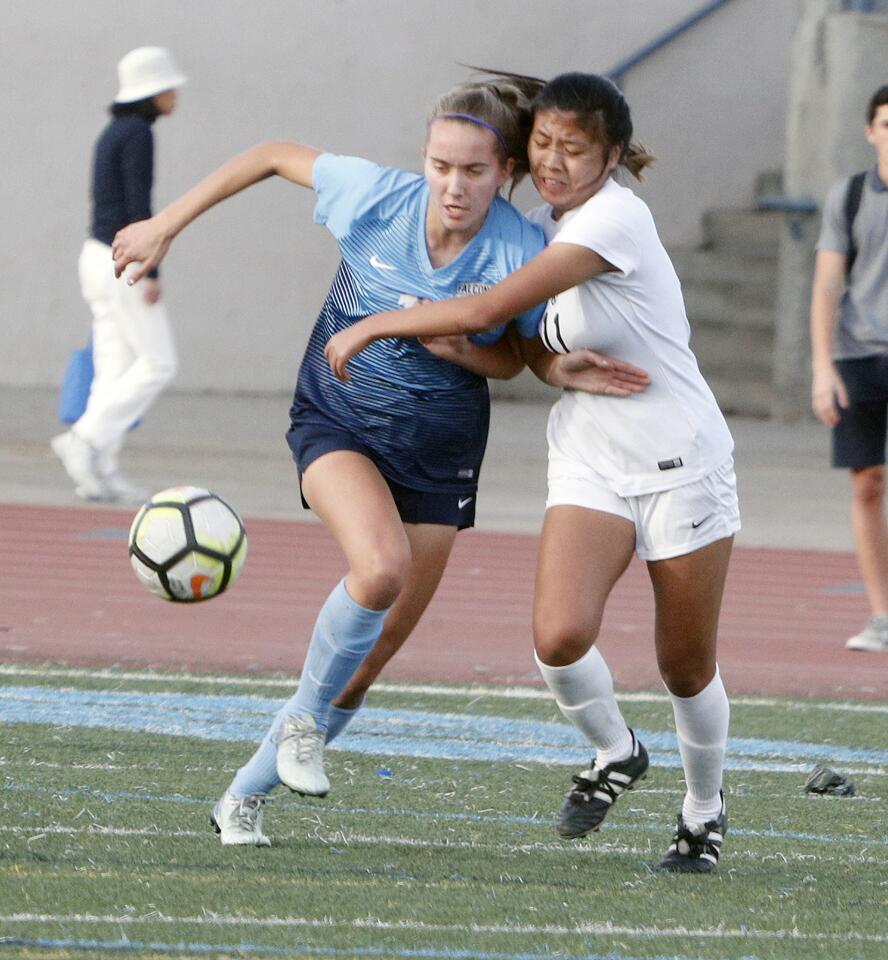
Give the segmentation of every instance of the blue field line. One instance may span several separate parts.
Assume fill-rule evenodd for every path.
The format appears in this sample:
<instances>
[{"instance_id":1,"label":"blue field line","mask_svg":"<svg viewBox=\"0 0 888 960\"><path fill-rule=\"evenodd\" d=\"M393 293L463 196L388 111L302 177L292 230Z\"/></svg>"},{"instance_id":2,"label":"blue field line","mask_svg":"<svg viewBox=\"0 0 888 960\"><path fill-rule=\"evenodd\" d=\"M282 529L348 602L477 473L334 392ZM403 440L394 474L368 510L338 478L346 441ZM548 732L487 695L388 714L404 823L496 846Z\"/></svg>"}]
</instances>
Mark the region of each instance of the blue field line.
<instances>
[{"instance_id":1,"label":"blue field line","mask_svg":"<svg viewBox=\"0 0 888 960\"><path fill-rule=\"evenodd\" d=\"M277 699L249 696L155 693L11 686L0 688L0 722L107 728L233 742L258 742L281 703ZM577 730L568 723L520 720L477 714L457 714L367 707L362 711L347 731L331 748L367 754L438 759L537 763L577 766L590 748ZM812 761L866 764L878 767L888 765L888 750L759 738L731 738L728 743L726 769L800 773ZM681 764L675 735L667 731L637 730L655 766L679 768Z\"/></svg>"},{"instance_id":2,"label":"blue field line","mask_svg":"<svg viewBox=\"0 0 888 960\"><path fill-rule=\"evenodd\" d=\"M288 800L283 801L283 807L312 813L362 817L389 818L468 823L552 827L552 820L547 817L519 815L461 813L449 811L419 811L394 807L382 808L348 807L343 805L323 806L317 801ZM211 807L217 798L198 798L177 794L167 795L128 791L108 791L87 787L59 789L20 783L7 780L0 785L1 791L50 795L61 800L86 797L112 803L123 801L178 804ZM839 843L863 846L888 847L888 838L875 838L856 835L827 835L798 831L768 829L758 830L730 825L731 836L835 844ZM645 821L639 823L623 824L622 829L662 832L666 821ZM617 829L617 825L608 823L606 829ZM159 830L158 835L165 833Z\"/></svg>"},{"instance_id":3,"label":"blue field line","mask_svg":"<svg viewBox=\"0 0 888 960\"><path fill-rule=\"evenodd\" d=\"M562 960L690 960L686 956L672 955L640 958L624 954L608 954L588 953L568 955L561 952L494 952L449 948L424 948L418 949L381 947L340 948L294 945L283 948L252 943L216 944L179 942L174 944L132 941L128 939L110 940L91 940L0 937L0 947L14 947L111 952L125 952L144 951L163 953L221 954L229 952L247 957L259 955L285 957L289 956L370 957L389 956L413 960L552 960L556 957ZM738 960L755 960L749 956Z\"/></svg>"}]
</instances>

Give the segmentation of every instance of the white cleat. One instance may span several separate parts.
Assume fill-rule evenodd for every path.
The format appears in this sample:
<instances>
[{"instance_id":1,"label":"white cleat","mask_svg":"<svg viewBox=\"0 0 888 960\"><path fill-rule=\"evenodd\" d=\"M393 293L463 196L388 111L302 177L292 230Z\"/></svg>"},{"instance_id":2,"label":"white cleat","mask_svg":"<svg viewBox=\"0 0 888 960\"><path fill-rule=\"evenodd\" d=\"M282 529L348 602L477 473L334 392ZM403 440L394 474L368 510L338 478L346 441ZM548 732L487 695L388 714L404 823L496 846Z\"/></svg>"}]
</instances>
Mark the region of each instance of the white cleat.
<instances>
[{"instance_id":1,"label":"white cleat","mask_svg":"<svg viewBox=\"0 0 888 960\"><path fill-rule=\"evenodd\" d=\"M238 845L271 846L271 841L262 831L262 808L267 800L266 796L258 794L240 798L234 796L227 790L214 806L210 817L210 821L223 845Z\"/></svg>"},{"instance_id":2,"label":"white cleat","mask_svg":"<svg viewBox=\"0 0 888 960\"><path fill-rule=\"evenodd\" d=\"M309 715L286 715L277 737L277 749L276 762L278 775L283 784L301 795L324 797L329 792L330 784L324 769L324 753L325 733L318 730L314 718Z\"/></svg>"}]
</instances>

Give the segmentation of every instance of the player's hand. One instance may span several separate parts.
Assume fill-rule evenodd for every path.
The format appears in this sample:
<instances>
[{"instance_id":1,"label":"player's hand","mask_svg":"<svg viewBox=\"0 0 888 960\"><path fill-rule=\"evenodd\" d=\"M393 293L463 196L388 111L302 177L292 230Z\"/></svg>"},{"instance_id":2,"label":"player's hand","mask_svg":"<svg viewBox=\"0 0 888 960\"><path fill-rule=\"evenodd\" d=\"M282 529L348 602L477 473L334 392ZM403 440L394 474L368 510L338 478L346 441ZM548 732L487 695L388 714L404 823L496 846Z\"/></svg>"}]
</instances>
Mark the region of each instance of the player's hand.
<instances>
[{"instance_id":1,"label":"player's hand","mask_svg":"<svg viewBox=\"0 0 888 960\"><path fill-rule=\"evenodd\" d=\"M142 285L142 296L145 303L151 305L157 303L161 297L161 288L160 281L154 278L146 278Z\"/></svg>"},{"instance_id":2,"label":"player's hand","mask_svg":"<svg viewBox=\"0 0 888 960\"><path fill-rule=\"evenodd\" d=\"M815 371L812 381L812 407L817 418L827 426L832 428L837 425L841 417L840 410L848 407L848 398L846 388L834 365Z\"/></svg>"},{"instance_id":3,"label":"player's hand","mask_svg":"<svg viewBox=\"0 0 888 960\"><path fill-rule=\"evenodd\" d=\"M325 356L334 375L344 383L350 379L346 362L370 344L371 339L361 333L362 324L359 322L331 336L325 347Z\"/></svg>"},{"instance_id":4,"label":"player's hand","mask_svg":"<svg viewBox=\"0 0 888 960\"><path fill-rule=\"evenodd\" d=\"M566 354L559 354L550 367L548 379L552 385L599 395L625 397L644 391L650 383L650 376L642 369L612 357L587 349L579 349Z\"/></svg>"},{"instance_id":5,"label":"player's hand","mask_svg":"<svg viewBox=\"0 0 888 960\"><path fill-rule=\"evenodd\" d=\"M131 285L139 281L150 271L156 268L165 255L172 241L172 237L167 233L159 217L155 216L150 219L134 222L116 233L112 245L112 254L115 276L119 279L130 264L137 264L136 268L127 273L126 282Z\"/></svg>"}]
</instances>

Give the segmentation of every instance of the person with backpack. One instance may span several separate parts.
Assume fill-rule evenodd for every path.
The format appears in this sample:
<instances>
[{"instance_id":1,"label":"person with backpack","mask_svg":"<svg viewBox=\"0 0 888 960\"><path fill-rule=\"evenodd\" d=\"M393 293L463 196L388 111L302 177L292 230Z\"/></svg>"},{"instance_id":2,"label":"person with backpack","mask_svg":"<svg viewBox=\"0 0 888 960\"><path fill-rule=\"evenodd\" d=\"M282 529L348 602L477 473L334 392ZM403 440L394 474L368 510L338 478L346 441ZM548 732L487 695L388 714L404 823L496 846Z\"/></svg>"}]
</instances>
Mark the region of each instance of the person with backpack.
<instances>
[{"instance_id":1,"label":"person with backpack","mask_svg":"<svg viewBox=\"0 0 888 960\"><path fill-rule=\"evenodd\" d=\"M872 614L862 631L847 640L846 649L888 653L888 525L885 513L885 450L888 421L888 85L883 85L869 100L865 136L876 152L876 167L835 183L825 201L817 250L811 300L812 404L816 416L832 430L832 466L850 469L852 484L851 518L857 559Z\"/></svg>"}]
</instances>

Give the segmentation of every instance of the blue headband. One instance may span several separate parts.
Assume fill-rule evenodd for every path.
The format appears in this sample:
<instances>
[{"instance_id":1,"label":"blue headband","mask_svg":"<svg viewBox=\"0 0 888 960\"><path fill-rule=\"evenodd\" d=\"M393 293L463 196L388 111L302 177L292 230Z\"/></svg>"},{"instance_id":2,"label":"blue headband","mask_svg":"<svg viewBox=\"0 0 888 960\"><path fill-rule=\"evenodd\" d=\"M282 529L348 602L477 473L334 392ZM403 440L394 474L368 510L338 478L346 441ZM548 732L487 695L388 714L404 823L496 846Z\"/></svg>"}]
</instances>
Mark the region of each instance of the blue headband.
<instances>
[{"instance_id":1,"label":"blue headband","mask_svg":"<svg viewBox=\"0 0 888 960\"><path fill-rule=\"evenodd\" d=\"M462 113L448 113L436 115L430 119L429 123L439 119L459 119L469 121L484 127L491 131L496 137L502 146L507 155L509 155L509 149L505 139L501 132L492 124L476 116Z\"/></svg>"}]
</instances>

